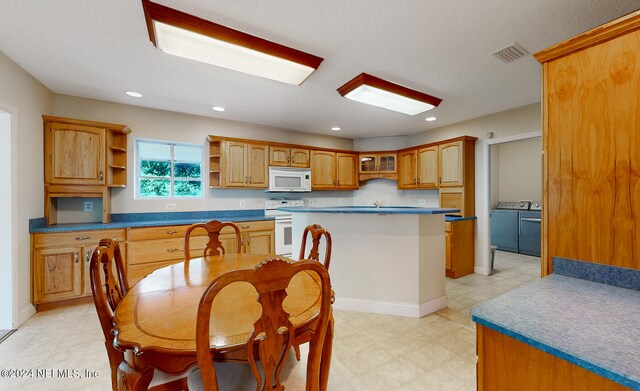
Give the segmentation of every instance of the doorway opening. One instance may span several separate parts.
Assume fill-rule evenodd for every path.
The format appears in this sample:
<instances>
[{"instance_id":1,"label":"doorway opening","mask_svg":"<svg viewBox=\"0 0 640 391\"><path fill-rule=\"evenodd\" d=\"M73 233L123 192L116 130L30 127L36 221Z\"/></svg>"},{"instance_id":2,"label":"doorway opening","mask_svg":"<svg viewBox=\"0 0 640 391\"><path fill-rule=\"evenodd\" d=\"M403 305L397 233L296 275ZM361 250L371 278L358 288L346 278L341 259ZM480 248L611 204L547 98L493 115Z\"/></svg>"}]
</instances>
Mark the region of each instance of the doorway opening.
<instances>
[{"instance_id":1,"label":"doorway opening","mask_svg":"<svg viewBox=\"0 0 640 391\"><path fill-rule=\"evenodd\" d=\"M0 215L0 245L3 255L0 259L0 330L12 330L16 322L17 309L16 302L16 281L14 277L16 273L15 220L14 189L15 177L14 173L15 169L13 147L14 141L12 114L0 108L0 168L0 181L3 185L3 189L0 193Z\"/></svg>"},{"instance_id":2,"label":"doorway opening","mask_svg":"<svg viewBox=\"0 0 640 391\"><path fill-rule=\"evenodd\" d=\"M487 197L489 216L488 238L491 252L486 272L495 274L500 273L509 268L520 268L523 274L538 274L541 267L540 255L541 235L540 207L542 200L542 143L540 132L487 141L488 170Z\"/></svg>"}]
</instances>

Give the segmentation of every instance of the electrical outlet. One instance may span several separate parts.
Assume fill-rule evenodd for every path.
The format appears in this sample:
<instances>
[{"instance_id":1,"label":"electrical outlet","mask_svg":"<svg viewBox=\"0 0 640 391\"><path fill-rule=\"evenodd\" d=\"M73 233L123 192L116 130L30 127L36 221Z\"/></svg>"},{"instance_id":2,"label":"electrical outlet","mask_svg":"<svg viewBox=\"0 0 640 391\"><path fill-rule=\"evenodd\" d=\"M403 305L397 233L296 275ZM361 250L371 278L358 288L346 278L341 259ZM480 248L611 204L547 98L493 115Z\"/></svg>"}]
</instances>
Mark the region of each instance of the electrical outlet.
<instances>
[{"instance_id":1,"label":"electrical outlet","mask_svg":"<svg viewBox=\"0 0 640 391\"><path fill-rule=\"evenodd\" d=\"M343 199L339 199L338 202L339 205L344 205L344 200Z\"/></svg>"},{"instance_id":2,"label":"electrical outlet","mask_svg":"<svg viewBox=\"0 0 640 391\"><path fill-rule=\"evenodd\" d=\"M419 199L417 205L420 206L426 206L426 200L424 199Z\"/></svg>"},{"instance_id":3,"label":"electrical outlet","mask_svg":"<svg viewBox=\"0 0 640 391\"><path fill-rule=\"evenodd\" d=\"M165 209L168 210L175 210L176 208L176 204L174 203L169 203L165 204Z\"/></svg>"},{"instance_id":4,"label":"electrical outlet","mask_svg":"<svg viewBox=\"0 0 640 391\"><path fill-rule=\"evenodd\" d=\"M90 212L88 211L93 211L93 202L84 202L84 211Z\"/></svg>"},{"instance_id":5,"label":"electrical outlet","mask_svg":"<svg viewBox=\"0 0 640 391\"><path fill-rule=\"evenodd\" d=\"M240 200L239 203L240 208L244 208L246 205L246 201L244 200Z\"/></svg>"},{"instance_id":6,"label":"electrical outlet","mask_svg":"<svg viewBox=\"0 0 640 391\"><path fill-rule=\"evenodd\" d=\"M313 206L314 202L314 201L310 199L309 201L308 199L308 204L309 206Z\"/></svg>"}]
</instances>

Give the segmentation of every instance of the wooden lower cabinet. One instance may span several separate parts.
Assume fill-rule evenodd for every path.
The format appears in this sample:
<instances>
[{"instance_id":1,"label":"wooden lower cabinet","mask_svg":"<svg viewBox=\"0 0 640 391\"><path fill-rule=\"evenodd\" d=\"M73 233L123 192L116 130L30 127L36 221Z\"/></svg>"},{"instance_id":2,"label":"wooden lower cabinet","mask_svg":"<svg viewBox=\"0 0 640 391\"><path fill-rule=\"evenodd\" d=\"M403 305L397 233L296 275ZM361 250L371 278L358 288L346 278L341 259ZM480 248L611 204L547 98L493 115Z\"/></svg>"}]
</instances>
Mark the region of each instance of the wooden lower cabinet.
<instances>
[{"instance_id":1,"label":"wooden lower cabinet","mask_svg":"<svg viewBox=\"0 0 640 391\"><path fill-rule=\"evenodd\" d=\"M621 391L630 389L585 369L487 327L476 324L478 364L477 362L477 391L503 390L508 391L554 391L558 390L569 391Z\"/></svg>"},{"instance_id":2,"label":"wooden lower cabinet","mask_svg":"<svg viewBox=\"0 0 640 391\"><path fill-rule=\"evenodd\" d=\"M89 277L89 263L91 253L102 238L112 238L122 242L121 247L124 252L125 229L118 230L104 230L51 233L37 233L32 235L32 274L33 278L32 291L32 301L36 305L64 300L73 299L91 295L91 287Z\"/></svg>"},{"instance_id":3,"label":"wooden lower cabinet","mask_svg":"<svg viewBox=\"0 0 640 391\"><path fill-rule=\"evenodd\" d=\"M445 222L446 264L446 276L452 278L458 278L462 276L470 274L474 272L474 232L475 220L458 220L460 221Z\"/></svg>"},{"instance_id":4,"label":"wooden lower cabinet","mask_svg":"<svg viewBox=\"0 0 640 391\"><path fill-rule=\"evenodd\" d=\"M184 236L188 225L145 228L129 228L127 245L128 253L128 277L130 285L133 285L158 268L184 261ZM273 221L252 221L238 223L241 233L241 251L248 253L267 253L272 254L275 248L274 233L275 226ZM197 229L192 232L190 242L191 257L199 257L203 255L208 239L205 229ZM226 253L236 253L237 247L236 237L231 228L225 227L220 238Z\"/></svg>"}]
</instances>

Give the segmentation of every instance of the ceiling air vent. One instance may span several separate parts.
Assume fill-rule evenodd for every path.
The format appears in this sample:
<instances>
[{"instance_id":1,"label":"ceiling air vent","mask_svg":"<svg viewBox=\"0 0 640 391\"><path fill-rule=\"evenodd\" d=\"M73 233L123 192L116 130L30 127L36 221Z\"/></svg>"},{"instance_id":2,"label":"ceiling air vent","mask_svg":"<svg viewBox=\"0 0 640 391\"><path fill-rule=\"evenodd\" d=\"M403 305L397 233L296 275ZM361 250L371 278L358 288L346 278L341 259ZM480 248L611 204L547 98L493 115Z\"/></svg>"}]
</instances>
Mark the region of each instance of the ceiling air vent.
<instances>
[{"instance_id":1,"label":"ceiling air vent","mask_svg":"<svg viewBox=\"0 0 640 391\"><path fill-rule=\"evenodd\" d=\"M498 58L504 62L507 63L526 55L530 53L515 42L509 45L490 54Z\"/></svg>"}]
</instances>

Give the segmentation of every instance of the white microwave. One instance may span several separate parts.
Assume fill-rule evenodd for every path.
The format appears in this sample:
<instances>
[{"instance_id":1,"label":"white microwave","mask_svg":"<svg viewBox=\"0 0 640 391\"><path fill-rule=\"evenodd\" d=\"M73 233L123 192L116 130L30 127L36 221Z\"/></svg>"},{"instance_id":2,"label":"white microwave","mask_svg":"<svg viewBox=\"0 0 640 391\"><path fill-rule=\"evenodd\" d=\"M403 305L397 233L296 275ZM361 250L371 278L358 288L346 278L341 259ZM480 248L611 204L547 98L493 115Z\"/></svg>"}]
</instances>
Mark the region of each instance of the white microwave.
<instances>
[{"instance_id":1,"label":"white microwave","mask_svg":"<svg viewBox=\"0 0 640 391\"><path fill-rule=\"evenodd\" d=\"M277 167L269 166L269 192L311 192L311 170L307 168L295 168Z\"/></svg>"}]
</instances>

